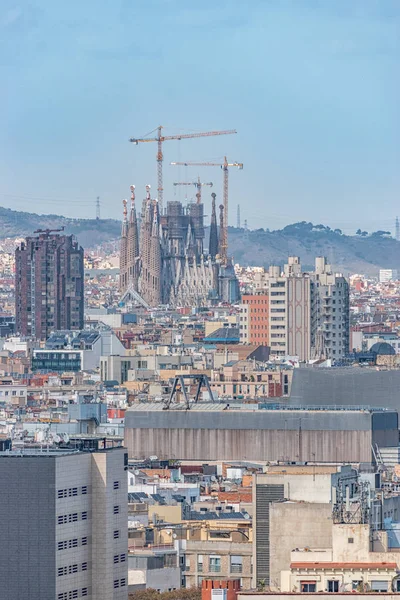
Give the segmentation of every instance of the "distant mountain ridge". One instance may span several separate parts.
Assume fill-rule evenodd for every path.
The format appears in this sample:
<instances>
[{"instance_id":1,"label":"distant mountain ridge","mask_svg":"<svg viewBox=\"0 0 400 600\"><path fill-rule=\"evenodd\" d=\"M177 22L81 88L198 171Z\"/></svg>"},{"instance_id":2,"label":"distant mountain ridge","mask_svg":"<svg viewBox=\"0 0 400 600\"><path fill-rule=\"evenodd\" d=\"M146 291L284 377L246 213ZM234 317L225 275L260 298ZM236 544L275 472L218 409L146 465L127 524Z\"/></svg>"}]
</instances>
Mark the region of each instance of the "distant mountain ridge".
<instances>
[{"instance_id":1,"label":"distant mountain ridge","mask_svg":"<svg viewBox=\"0 0 400 600\"><path fill-rule=\"evenodd\" d=\"M313 269L316 256L325 256L336 271L340 271L345 275L357 273L372 275L377 275L380 268L396 269L400 270L400 243L390 236L390 232L378 231L370 234L360 230L354 236L344 235L339 228L334 230L327 226L303 222L285 226L282 230L270 231L261 229L248 231L243 229L229 228L229 251L234 257L235 262L245 265L255 265L268 266L272 264L283 265L289 255L299 256L304 270Z\"/></svg>"},{"instance_id":2,"label":"distant mountain ridge","mask_svg":"<svg viewBox=\"0 0 400 600\"><path fill-rule=\"evenodd\" d=\"M390 236L389 232L380 231L370 234L364 231L358 230L358 234L353 236L345 235L338 229L334 230L327 226L304 222L287 225L281 230L271 231L262 229L252 230L229 227L229 253L233 256L235 261L243 265L258 266L283 265L289 255L300 256L304 270L313 268L316 256L325 256L335 269L346 275L350 273L363 273L376 276L380 268L391 268L400 270L400 243ZM76 235L81 245L85 248L93 247L99 244L117 240L121 231L121 222L114 219L73 219L56 215L41 215L0 207L0 238L11 237L24 237L32 234L36 229L57 228L64 227L66 233ZM208 241L208 231L205 240Z\"/></svg>"},{"instance_id":3,"label":"distant mountain ridge","mask_svg":"<svg viewBox=\"0 0 400 600\"><path fill-rule=\"evenodd\" d=\"M74 219L52 214L41 215L34 213L23 212L1 207L0 208L0 238L11 237L25 237L32 234L36 229L56 229L64 227L66 234L73 234L77 236L80 244L84 247L92 247L102 243L117 239L121 231L121 221L110 219Z\"/></svg>"}]
</instances>

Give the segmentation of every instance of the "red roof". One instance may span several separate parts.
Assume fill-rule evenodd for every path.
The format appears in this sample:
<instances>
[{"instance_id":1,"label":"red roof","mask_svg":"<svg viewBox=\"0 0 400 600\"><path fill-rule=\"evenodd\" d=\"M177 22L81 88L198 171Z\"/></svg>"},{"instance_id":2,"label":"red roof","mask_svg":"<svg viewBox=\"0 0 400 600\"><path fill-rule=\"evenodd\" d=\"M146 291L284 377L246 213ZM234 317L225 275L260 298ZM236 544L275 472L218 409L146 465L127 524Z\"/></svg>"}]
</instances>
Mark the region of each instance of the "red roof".
<instances>
[{"instance_id":1,"label":"red roof","mask_svg":"<svg viewBox=\"0 0 400 600\"><path fill-rule=\"evenodd\" d=\"M313 569L311 570L320 569L389 569L397 569L397 563L377 562L294 562L290 564L292 569Z\"/></svg>"}]
</instances>

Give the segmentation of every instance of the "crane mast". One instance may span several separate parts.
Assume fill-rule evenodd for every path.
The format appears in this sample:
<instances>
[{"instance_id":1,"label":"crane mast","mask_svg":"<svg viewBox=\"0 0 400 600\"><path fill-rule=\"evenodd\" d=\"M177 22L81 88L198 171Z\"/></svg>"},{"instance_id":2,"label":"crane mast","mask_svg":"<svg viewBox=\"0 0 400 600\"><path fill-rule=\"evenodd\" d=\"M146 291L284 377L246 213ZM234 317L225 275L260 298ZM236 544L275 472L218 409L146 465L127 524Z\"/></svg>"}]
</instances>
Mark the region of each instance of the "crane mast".
<instances>
[{"instance_id":1,"label":"crane mast","mask_svg":"<svg viewBox=\"0 0 400 600\"><path fill-rule=\"evenodd\" d=\"M221 250L221 257L222 263L226 265L227 261L228 233L227 234L228 224L228 206L229 184L228 176L230 167L236 167L239 169L243 169L243 163L233 162L235 163L229 163L225 155L223 163L203 162L171 162L170 164L174 166L197 166L220 167L223 171L223 202L222 209L220 213L220 227L221 231L220 235L221 243L220 242Z\"/></svg>"},{"instance_id":2,"label":"crane mast","mask_svg":"<svg viewBox=\"0 0 400 600\"><path fill-rule=\"evenodd\" d=\"M163 126L159 125L152 133L157 130L157 136L153 138L149 138L145 137L141 138L130 138L129 141L137 145L140 143L151 142L157 142L158 149L157 150L157 166L158 188L158 201L161 210L163 206L163 145L162 147L163 141L189 139L203 137L237 134L236 130L227 130L204 132L188 134L182 134L167 136L162 135Z\"/></svg>"}]
</instances>

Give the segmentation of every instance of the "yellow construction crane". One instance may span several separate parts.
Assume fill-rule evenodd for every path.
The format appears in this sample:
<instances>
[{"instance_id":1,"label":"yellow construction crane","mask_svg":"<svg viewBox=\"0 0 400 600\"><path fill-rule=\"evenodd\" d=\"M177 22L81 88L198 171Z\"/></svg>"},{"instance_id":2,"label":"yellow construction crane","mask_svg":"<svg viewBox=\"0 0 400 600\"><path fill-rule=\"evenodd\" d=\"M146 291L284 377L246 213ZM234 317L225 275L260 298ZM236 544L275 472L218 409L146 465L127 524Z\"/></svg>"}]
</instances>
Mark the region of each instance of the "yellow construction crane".
<instances>
[{"instance_id":1,"label":"yellow construction crane","mask_svg":"<svg viewBox=\"0 0 400 600\"><path fill-rule=\"evenodd\" d=\"M176 166L198 166L219 167L223 169L224 180L223 189L223 216L224 226L220 234L220 254L223 264L226 264L227 260L227 256L228 238L227 234L228 222L228 173L230 167L236 167L239 169L243 169L243 163L233 162L235 163L228 163L226 155L223 163L201 162L172 162L171 165Z\"/></svg>"},{"instance_id":2,"label":"yellow construction crane","mask_svg":"<svg viewBox=\"0 0 400 600\"><path fill-rule=\"evenodd\" d=\"M163 205L163 179L162 168L163 158L162 145L163 141L188 139L202 137L236 134L236 130L232 130L214 131L198 133L173 135L174 136L163 136L162 133L163 126L160 126L148 134L149 135L155 131L157 131L157 136L152 138L130 138L129 141L136 144L147 142L158 142L157 162L158 182L158 201L161 209Z\"/></svg>"},{"instance_id":3,"label":"yellow construction crane","mask_svg":"<svg viewBox=\"0 0 400 600\"><path fill-rule=\"evenodd\" d=\"M197 205L201 203L201 190L202 186L208 186L213 187L213 182L205 183L200 182L200 177L198 177L198 181L196 182L174 182L173 185L175 186L182 185L187 186L194 185L197 189L196 197L197 201Z\"/></svg>"}]
</instances>

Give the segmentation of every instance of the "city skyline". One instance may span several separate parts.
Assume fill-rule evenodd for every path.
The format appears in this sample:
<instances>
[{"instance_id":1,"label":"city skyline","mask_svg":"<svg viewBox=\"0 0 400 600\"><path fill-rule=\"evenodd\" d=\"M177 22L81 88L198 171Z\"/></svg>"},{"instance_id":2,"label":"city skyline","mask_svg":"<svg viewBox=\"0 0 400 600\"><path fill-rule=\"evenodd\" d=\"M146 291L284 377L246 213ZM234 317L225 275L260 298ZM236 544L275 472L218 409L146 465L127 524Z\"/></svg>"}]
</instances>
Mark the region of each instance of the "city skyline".
<instances>
[{"instance_id":1,"label":"city skyline","mask_svg":"<svg viewBox=\"0 0 400 600\"><path fill-rule=\"evenodd\" d=\"M65 13L45 0L38 0L23 9L9 0L0 11L2 57L1 68L6 91L0 102L6 121L0 139L3 150L1 174L0 204L10 208L81 217L94 217L96 197L100 195L102 217L114 217L116 203L126 196L129 185L134 183L140 198L148 182L156 189L155 144L135 147L128 142L129 136L139 137L163 123L167 134L236 128L236 136L168 143L164 150L165 199L185 201L186 191L172 187L174 181L191 181L200 175L204 181L213 181L218 201L222 198L222 175L216 170L168 167L170 161L219 159L224 156L244 163L243 172L230 174L230 225L235 225L237 203L242 206L242 222L247 219L249 227L277 228L301 220L326 223L347 233L359 228L393 230L397 207L399 143L398 86L396 75L399 67L397 30L400 14L397 2L362 1L326 3L310 1L253 2L251 8L207 3L199 10L177 1L101 6L94 12L94 3L72 3ZM205 193L205 213L211 214L211 198Z\"/></svg>"}]
</instances>

